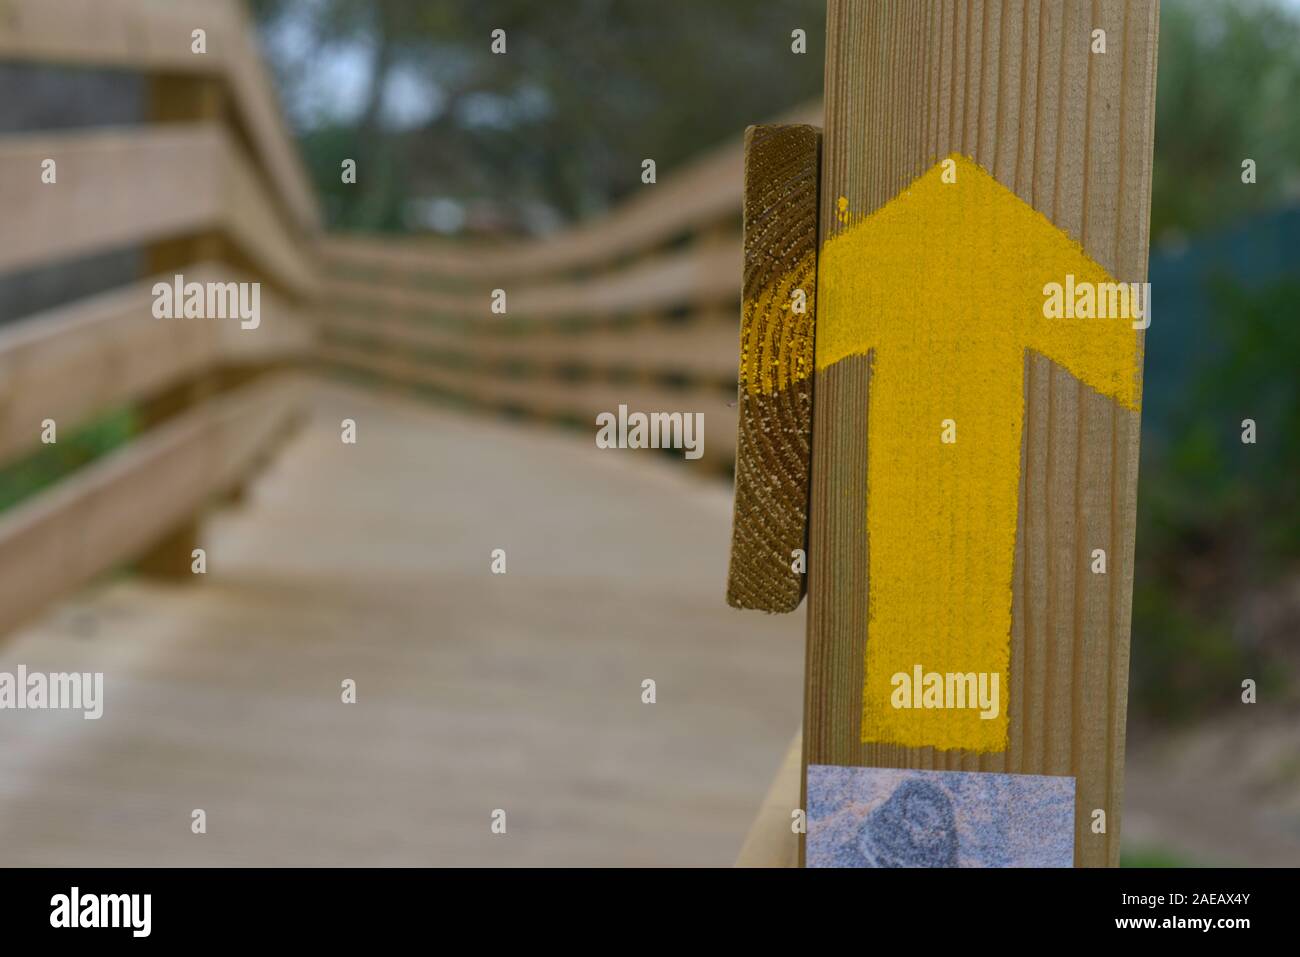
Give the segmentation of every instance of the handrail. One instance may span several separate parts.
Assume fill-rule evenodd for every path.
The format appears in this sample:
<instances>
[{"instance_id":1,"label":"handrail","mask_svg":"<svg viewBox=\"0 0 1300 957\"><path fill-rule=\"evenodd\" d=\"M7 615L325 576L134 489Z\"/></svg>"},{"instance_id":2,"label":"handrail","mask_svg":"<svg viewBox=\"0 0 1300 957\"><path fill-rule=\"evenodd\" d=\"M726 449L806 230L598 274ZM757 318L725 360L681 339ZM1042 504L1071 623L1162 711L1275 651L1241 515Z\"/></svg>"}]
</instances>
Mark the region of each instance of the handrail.
<instances>
[{"instance_id":1,"label":"handrail","mask_svg":"<svg viewBox=\"0 0 1300 957\"><path fill-rule=\"evenodd\" d=\"M633 253L642 252L730 217L739 217L743 179L743 144L738 136L735 141L719 148L657 184L650 186L606 215L549 238L500 244L479 243L473 245L440 240L368 237L342 233L321 238L321 257L330 270L376 271L386 278L410 280L425 276L453 276L462 281L493 282L516 281L604 266ZM820 102L801 106L773 122L820 124L822 109Z\"/></svg>"},{"instance_id":2,"label":"handrail","mask_svg":"<svg viewBox=\"0 0 1300 957\"><path fill-rule=\"evenodd\" d=\"M565 381L547 378L519 379L483 376L457 368L441 367L393 353L377 353L325 343L318 346L315 354L325 362L460 399L485 408L523 413L538 419L566 422L594 423L596 414L604 412L616 413L620 405L627 405L630 412L702 412L707 426L701 463L705 471L720 473L729 469L734 457L736 439L735 410L728 404L733 401L718 389L686 392L643 383L626 385L601 381Z\"/></svg>"},{"instance_id":3,"label":"handrail","mask_svg":"<svg viewBox=\"0 0 1300 957\"><path fill-rule=\"evenodd\" d=\"M190 123L143 127L0 136L0 221L0 271L14 270L113 248L215 229L226 232L283 287L299 295L307 295L314 285L313 267L270 203L271 190L260 180L232 138L216 123ZM55 159L57 183L45 186L38 180L43 159Z\"/></svg>"},{"instance_id":4,"label":"handrail","mask_svg":"<svg viewBox=\"0 0 1300 957\"><path fill-rule=\"evenodd\" d=\"M478 363L533 364L545 374L560 376L577 367L616 374L633 367L652 378L672 378L734 387L737 372L735 355L736 327L729 309L700 313L688 321L666 323L649 320L573 333L559 333L539 323L524 327L527 332L498 332L490 322L475 323L472 331L421 322L396 315L364 315L354 312L322 311L317 320L324 336L367 340L394 350L468 359Z\"/></svg>"},{"instance_id":5,"label":"handrail","mask_svg":"<svg viewBox=\"0 0 1300 957\"><path fill-rule=\"evenodd\" d=\"M152 317L152 289L156 281L172 282L173 276L161 275L0 327L0 465L37 445L40 421L50 417L66 428L86 421L98 412L156 393L172 384L211 368L243 362L271 362L301 351L310 338L307 326L291 307L268 290L262 292L258 328L243 329L236 320L160 320ZM210 262L187 270L187 282L244 281L248 278Z\"/></svg>"},{"instance_id":6,"label":"handrail","mask_svg":"<svg viewBox=\"0 0 1300 957\"><path fill-rule=\"evenodd\" d=\"M636 312L665 311L687 304L728 302L739 299L741 255L739 242L718 244L665 255L590 279L520 286L506 285L506 316L521 317L530 322L588 316L611 316ZM486 291L478 293L452 293L393 284L383 284L347 279L326 279L326 299L392 310L422 313L441 317L489 321L502 317L491 312L491 297Z\"/></svg>"},{"instance_id":7,"label":"handrail","mask_svg":"<svg viewBox=\"0 0 1300 957\"><path fill-rule=\"evenodd\" d=\"M280 108L241 4L232 0L169 0L165 3L148 0L6 0L0 7L0 60L17 60L74 66L107 67L166 74L209 75L220 77L231 92L236 114L267 177L277 183L276 201L282 198L299 230L314 234L320 227L319 207L304 167L280 115ZM197 55L191 51L191 33L200 27L206 31L207 53Z\"/></svg>"}]
</instances>

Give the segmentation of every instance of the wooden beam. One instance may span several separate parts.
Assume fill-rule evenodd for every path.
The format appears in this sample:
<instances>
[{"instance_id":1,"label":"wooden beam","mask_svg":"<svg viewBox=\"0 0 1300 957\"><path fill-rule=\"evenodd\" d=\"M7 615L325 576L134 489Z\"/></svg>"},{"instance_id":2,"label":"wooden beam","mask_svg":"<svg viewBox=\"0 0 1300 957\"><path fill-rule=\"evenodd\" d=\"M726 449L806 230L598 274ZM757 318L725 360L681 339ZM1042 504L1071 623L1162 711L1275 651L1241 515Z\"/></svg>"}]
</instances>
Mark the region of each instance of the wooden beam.
<instances>
[{"instance_id":1,"label":"wooden beam","mask_svg":"<svg viewBox=\"0 0 1300 957\"><path fill-rule=\"evenodd\" d=\"M729 469L734 459L736 435L736 409L722 390L671 389L646 383L616 383L596 381L563 381L549 378L486 376L472 370L434 366L402 354L371 351L325 343L318 346L315 354L324 362L373 375L405 386L432 390L493 409L513 409L540 419L590 423L592 437L596 431L596 415L602 412L617 413L620 403L628 406L629 411L698 412L704 415L703 454L698 460L683 460L686 467L716 473ZM670 453L654 451L662 456Z\"/></svg>"},{"instance_id":2,"label":"wooden beam","mask_svg":"<svg viewBox=\"0 0 1300 957\"><path fill-rule=\"evenodd\" d=\"M280 285L287 294L306 299L313 299L319 295L319 276L312 252L279 213L273 197L280 184L262 177L238 145L227 139L222 225L223 230L244 254L244 261Z\"/></svg>"},{"instance_id":3,"label":"wooden beam","mask_svg":"<svg viewBox=\"0 0 1300 957\"><path fill-rule=\"evenodd\" d=\"M206 228L220 217L223 150L221 131L215 126L179 126L162 129L98 130L16 135L0 138L0 201L8 212L0 223L0 270L9 271ZM57 183L41 184L41 162L48 157L56 161Z\"/></svg>"},{"instance_id":4,"label":"wooden beam","mask_svg":"<svg viewBox=\"0 0 1300 957\"><path fill-rule=\"evenodd\" d=\"M108 409L157 392L181 380L221 365L277 362L306 352L312 329L285 301L263 289L260 325L255 329L241 329L237 320L159 320L152 317L152 285L157 281L172 282L171 274L155 276L132 285L38 314L0 328L0 464L35 447L43 418L53 418L61 428L73 427ZM190 281L248 281L248 277L219 264L203 263L185 270Z\"/></svg>"},{"instance_id":5,"label":"wooden beam","mask_svg":"<svg viewBox=\"0 0 1300 957\"><path fill-rule=\"evenodd\" d=\"M794 816L799 807L801 771L802 733L796 734L775 776L743 845L735 866L741 868L785 868L798 866L800 850L799 834Z\"/></svg>"},{"instance_id":6,"label":"wooden beam","mask_svg":"<svg viewBox=\"0 0 1300 957\"><path fill-rule=\"evenodd\" d=\"M82 66L99 66L203 73L212 72L216 58L199 56L191 52L191 31L198 27L207 27L214 11L210 5L180 0L162 4L141 0L6 0L0 19L0 58Z\"/></svg>"},{"instance_id":7,"label":"wooden beam","mask_svg":"<svg viewBox=\"0 0 1300 957\"><path fill-rule=\"evenodd\" d=\"M0 632L9 630L52 600L140 553L217 494L232 487L280 442L294 415L296 385L288 380L264 382L201 405L84 468L51 489L0 515L0 562L7 571L0 579Z\"/></svg>"},{"instance_id":8,"label":"wooden beam","mask_svg":"<svg viewBox=\"0 0 1300 957\"><path fill-rule=\"evenodd\" d=\"M234 241L257 267L291 294L305 297L315 291L315 268L270 201L271 189L264 185L231 137L218 124L177 124L153 127L21 135L0 138L0 204L7 212L0 222L0 271L16 270L132 244L156 242L217 229ZM57 161L57 183L41 184L41 162L48 157Z\"/></svg>"},{"instance_id":9,"label":"wooden beam","mask_svg":"<svg viewBox=\"0 0 1300 957\"><path fill-rule=\"evenodd\" d=\"M1032 349L1024 356L1021 458L1012 589L989 608L1011 607L1004 696L1006 737L1002 748L923 746L867 722L890 705L864 696L864 682L890 680L867 667L869 648L883 655L893 611L868 604L868 592L914 570L914 562L868 580L871 557L887 553L867 527L901 503L881 500L891 485L868 478L911 466L887 460L897 443L868 448L869 423L898 406L882 400L882 362L897 382L897 364L878 350L823 362L852 320L853 307L826 274L829 250L847 250L842 267L887 283L886 264L898 258L860 238L905 222L927 203L955 202L992 177L990 209L1015 219L1028 206L1042 214L1032 225L1034 241L1052 245L1061 233L1080 244L1094 264L1120 280L1141 282L1146 272L1158 8L1155 0L1037 3L1020 0L879 4L829 0L821 209L822 245L810 527L809 636L805 724L805 790L812 766L985 772L971 780L983 787L998 773L1073 783L1074 805L1065 826L1076 866L1115 865L1119 855L1139 415ZM890 303L920 302L946 281L978 298L984 275L920 275ZM963 587L958 575L938 574L925 609L933 616L918 642L952 623L950 592ZM874 329L920 316L889 308L878 291L856 295L860 321ZM933 261L928 245L965 257L961 228L979 228L982 215L943 234L928 234L910 248L919 260ZM913 476L918 500L951 482L946 469ZM945 186L935 166L950 155L975 161ZM1050 278L1024 268L1010 272L1039 287ZM1106 53L1091 52L1093 29L1106 30ZM886 218L879 211L907 189L911 197ZM1106 574L1092 573L1095 548L1109 557ZM911 544L928 555L937 545L919 533ZM850 260L856 248L875 248L877 258ZM962 540L956 546L978 556L984 543ZM876 419L878 429L904 429L906 422ZM1105 833L1094 830L1097 810L1105 812ZM813 846L818 822L810 821L806 849ZM972 450L970 430L953 449ZM976 513L996 506L974 495ZM1011 422L1021 410L1010 401L1004 419ZM923 427L940 440L939 418ZM972 637L954 633L955 653ZM931 415L918 392L915 414ZM1004 322L1028 322L1035 317L1015 313ZM1002 373L986 369L982 383L996 381ZM1005 805L990 813L1015 816Z\"/></svg>"},{"instance_id":10,"label":"wooden beam","mask_svg":"<svg viewBox=\"0 0 1300 957\"><path fill-rule=\"evenodd\" d=\"M726 597L732 607L790 613L801 603L805 589L809 462L811 438L813 341L816 287L820 131L813 126L751 126L745 136L744 293L741 311L738 390L739 429L735 473L733 529Z\"/></svg>"},{"instance_id":11,"label":"wooden beam","mask_svg":"<svg viewBox=\"0 0 1300 957\"><path fill-rule=\"evenodd\" d=\"M224 130L230 105L226 87L213 77L155 76L149 78L149 119L154 123L204 123ZM192 575L192 552L201 545L203 515L196 513L187 516L166 531L136 562L136 568L145 575L183 581ZM215 229L171 238L149 245L145 251L144 274L163 272L181 275L193 263L225 259L228 252L226 238ZM151 429L214 396L217 390L217 371L209 366L196 375L173 383L148 397L136 407L136 418L141 429Z\"/></svg>"},{"instance_id":12,"label":"wooden beam","mask_svg":"<svg viewBox=\"0 0 1300 957\"><path fill-rule=\"evenodd\" d=\"M469 329L401 317L350 312L319 312L314 321L326 336L339 339L361 339L389 349L418 350L433 357L466 357L475 362L505 365L526 364L555 377L575 367L599 371L631 370L642 376L665 378L673 377L726 386L736 381L736 331L730 316L706 313L683 322L643 321L628 325L620 323L574 333L558 331L552 324L539 324L535 331L509 326L498 331L489 320L474 324Z\"/></svg>"},{"instance_id":13,"label":"wooden beam","mask_svg":"<svg viewBox=\"0 0 1300 957\"><path fill-rule=\"evenodd\" d=\"M586 280L541 281L517 285L505 280L501 287L507 292L507 316L531 321L640 313L673 308L738 302L740 289L741 245L737 236L733 243L660 256ZM370 309L394 310L487 322L500 321L502 316L491 313L489 289L465 294L351 279L327 278L324 285L324 299Z\"/></svg>"}]
</instances>

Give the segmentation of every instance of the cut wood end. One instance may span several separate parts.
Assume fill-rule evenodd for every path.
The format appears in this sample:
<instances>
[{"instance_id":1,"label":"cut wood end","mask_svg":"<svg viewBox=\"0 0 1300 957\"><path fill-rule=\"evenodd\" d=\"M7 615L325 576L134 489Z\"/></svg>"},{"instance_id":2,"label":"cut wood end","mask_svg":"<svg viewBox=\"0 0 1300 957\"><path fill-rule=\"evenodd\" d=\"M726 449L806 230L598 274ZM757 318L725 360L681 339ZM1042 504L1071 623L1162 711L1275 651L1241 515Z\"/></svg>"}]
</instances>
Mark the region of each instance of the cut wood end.
<instances>
[{"instance_id":1,"label":"cut wood end","mask_svg":"<svg viewBox=\"0 0 1300 957\"><path fill-rule=\"evenodd\" d=\"M732 607L780 613L796 610L805 594L807 509L810 468L818 194L821 137L819 128L804 124L750 126L745 133L744 288L739 342L738 423L732 541L726 600Z\"/></svg>"}]
</instances>

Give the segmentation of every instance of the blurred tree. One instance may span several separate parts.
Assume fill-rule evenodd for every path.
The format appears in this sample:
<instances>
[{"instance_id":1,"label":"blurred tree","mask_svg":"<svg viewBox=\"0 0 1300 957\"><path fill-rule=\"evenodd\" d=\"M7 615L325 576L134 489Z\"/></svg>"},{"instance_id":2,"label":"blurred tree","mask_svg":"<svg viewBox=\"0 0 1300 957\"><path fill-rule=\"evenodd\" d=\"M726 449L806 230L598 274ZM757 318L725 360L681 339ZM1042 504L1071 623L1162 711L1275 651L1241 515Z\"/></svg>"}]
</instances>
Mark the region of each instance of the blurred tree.
<instances>
[{"instance_id":1,"label":"blurred tree","mask_svg":"<svg viewBox=\"0 0 1300 957\"><path fill-rule=\"evenodd\" d=\"M570 0L561 7L522 0L252 0L331 220L340 227L397 230L427 227L431 209L450 214L449 229L468 211L472 226L538 232L605 210L637 185L636 166L649 155L667 170L754 123L821 95L824 4L821 0L710 0ZM1300 112L1293 103L1300 84L1300 20L1295 9L1273 0L1166 0L1162 5L1152 232L1161 243L1300 196ZM358 158L362 170L356 188L341 188L338 157ZM790 30L805 28L811 47L803 57L790 53ZM508 54L492 55L488 39L495 28L507 30ZM1241 161L1256 160L1258 183L1242 188ZM399 116L401 103L416 104L416 115ZM353 110L340 109L340 99L359 101ZM336 60L352 70L322 70Z\"/></svg>"},{"instance_id":2,"label":"blurred tree","mask_svg":"<svg viewBox=\"0 0 1300 957\"><path fill-rule=\"evenodd\" d=\"M1156 110L1155 159L1152 210L1152 237L1158 243L1230 222L1248 213L1300 200L1300 112L1296 100L1300 90L1300 12L1271 0L1164 0L1161 5ZM1259 173L1254 186L1241 183L1242 160L1255 159Z\"/></svg>"},{"instance_id":3,"label":"blurred tree","mask_svg":"<svg viewBox=\"0 0 1300 957\"><path fill-rule=\"evenodd\" d=\"M662 174L757 122L821 95L825 9L822 0L709 0L572 0L561 5L515 0L476 2L449 0L255 0L254 7L332 223L343 228L399 230L415 226L430 202L452 200L482 228L538 232L603 211L639 185L640 161L653 156ZM316 93L324 108L303 107L300 92L330 81L322 68L340 57L364 63L346 81L364 90L358 108L348 114ZM341 187L338 164L345 155L360 161L357 187ZM808 54L791 53L791 31L799 26L809 34ZM507 54L493 55L489 35L499 27L507 33Z\"/></svg>"},{"instance_id":4,"label":"blurred tree","mask_svg":"<svg viewBox=\"0 0 1300 957\"><path fill-rule=\"evenodd\" d=\"M1179 288L1157 290L1156 301L1179 302L1182 308L1160 309L1148 340L1148 369L1164 389L1144 416L1135 584L1132 689L1137 717L1187 718L1203 717L1211 705L1237 705L1241 677L1255 677L1272 700L1297 692L1300 660L1293 640L1300 618L1296 584L1300 575L1300 403L1296 371L1300 366L1300 286L1293 281L1261 281L1261 277L1297 275L1294 213L1264 214L1300 200L1300 16L1296 6L1263 0L1163 0L1161 11L1152 225L1153 242L1196 265L1175 274ZM1256 445L1242 445L1240 421L1255 418L1262 433ZM1242 183L1242 160L1256 161L1256 183ZM1163 371L1152 360L1174 359Z\"/></svg>"}]
</instances>

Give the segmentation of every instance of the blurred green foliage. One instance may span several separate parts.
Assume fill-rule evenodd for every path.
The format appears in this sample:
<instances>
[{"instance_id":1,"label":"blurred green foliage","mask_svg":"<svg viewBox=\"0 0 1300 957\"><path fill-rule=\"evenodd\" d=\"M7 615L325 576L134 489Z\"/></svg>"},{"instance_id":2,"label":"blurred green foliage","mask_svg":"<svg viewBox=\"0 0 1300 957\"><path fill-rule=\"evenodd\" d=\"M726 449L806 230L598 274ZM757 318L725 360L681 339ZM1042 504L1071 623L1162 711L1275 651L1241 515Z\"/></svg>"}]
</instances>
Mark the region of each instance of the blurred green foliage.
<instances>
[{"instance_id":1,"label":"blurred green foliage","mask_svg":"<svg viewBox=\"0 0 1300 957\"><path fill-rule=\"evenodd\" d=\"M825 13L823 0L655 0L571 0L561 6L518 0L253 0L269 52L333 226L396 231L420 227L410 213L418 200L449 199L482 211L470 228L527 232L572 222L608 209L637 186L640 160L653 156L662 173L735 136L749 123L766 120L821 96ZM1161 8L1152 234L1157 242L1212 227L1300 196L1300 32L1296 9L1272 0L1165 0ZM361 174L355 187L341 184L339 157L357 158ZM427 116L393 119L396 101L427 103ZM1239 171L1245 157L1257 161L1258 183L1242 190ZM507 30L508 54L492 55L489 36L497 28ZM807 32L808 54L791 54L790 32L797 27ZM339 108L343 87L359 88L352 110ZM323 69L333 60L355 64L337 76Z\"/></svg>"},{"instance_id":2,"label":"blurred green foliage","mask_svg":"<svg viewBox=\"0 0 1300 957\"><path fill-rule=\"evenodd\" d=\"M1144 453L1140 481L1138 545L1134 600L1133 694L1144 714L1178 719L1203 713L1207 703L1230 704L1239 701L1241 678L1254 677L1262 695L1290 689L1296 676L1287 673L1296 619L1287 597L1300 571L1300 294L1300 280L1286 280L1254 290L1220 277L1210 284L1217 334L1183 392L1165 434L1153 437L1154 452ZM1242 421L1249 418L1256 423L1256 443L1244 444Z\"/></svg>"},{"instance_id":3,"label":"blurred green foliage","mask_svg":"<svg viewBox=\"0 0 1300 957\"><path fill-rule=\"evenodd\" d=\"M44 445L17 462L0 469L0 512L50 486L63 477L126 442L136 430L136 418L130 410L118 409L98 418L67 434L60 434L55 444Z\"/></svg>"},{"instance_id":4,"label":"blurred green foliage","mask_svg":"<svg viewBox=\"0 0 1300 957\"><path fill-rule=\"evenodd\" d=\"M1238 274L1252 270L1205 256L1200 259L1215 275L1187 277L1198 316L1160 313L1159 301L1172 298L1166 287L1155 290L1157 323L1147 335L1149 375L1158 350L1183 353L1160 385L1175 393L1167 419L1144 414L1134 595L1131 692L1135 718L1178 720L1202 718L1213 705L1239 705L1243 677L1256 679L1261 701L1278 702L1296 696L1299 658L1292 648L1300 614L1292 595L1300 575L1300 420L1300 322L1300 286L1294 281L1245 282ZM1265 211L1295 206L1300 197L1300 16L1296 7L1264 0L1164 0L1161 5L1152 212L1152 248L1195 241L1197 236L1259 220ZM1300 249L1268 249L1269 257L1300 277ZM1241 443L1242 419L1257 421L1257 444ZM1256 160L1256 183L1242 184L1242 160ZM1274 242L1285 243L1286 231L1278 230Z\"/></svg>"},{"instance_id":5,"label":"blurred green foliage","mask_svg":"<svg viewBox=\"0 0 1300 957\"><path fill-rule=\"evenodd\" d=\"M1238 219L1246 214L1300 199L1300 15L1296 8L1265 0L1165 0L1161 3L1156 108L1156 131L1152 210L1152 237L1157 244L1175 235L1194 233ZM1245 158L1257 161L1257 184L1243 188L1240 165Z\"/></svg>"},{"instance_id":6,"label":"blurred green foliage","mask_svg":"<svg viewBox=\"0 0 1300 957\"><path fill-rule=\"evenodd\" d=\"M1122 849L1120 866L1130 868L1184 868L1200 866L1206 866L1193 863L1188 860L1181 854L1175 851L1171 851L1161 848L1138 847Z\"/></svg>"}]
</instances>

